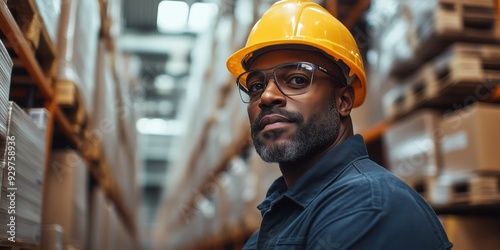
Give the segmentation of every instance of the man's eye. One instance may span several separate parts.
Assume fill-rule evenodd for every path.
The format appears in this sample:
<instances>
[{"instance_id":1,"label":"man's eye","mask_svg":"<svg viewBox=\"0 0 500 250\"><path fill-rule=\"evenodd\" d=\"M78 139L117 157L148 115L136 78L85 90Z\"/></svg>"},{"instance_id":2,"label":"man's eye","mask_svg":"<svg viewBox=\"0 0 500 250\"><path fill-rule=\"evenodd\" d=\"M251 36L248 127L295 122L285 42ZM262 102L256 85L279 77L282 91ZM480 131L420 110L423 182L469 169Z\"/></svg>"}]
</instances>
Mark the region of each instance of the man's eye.
<instances>
[{"instance_id":1,"label":"man's eye","mask_svg":"<svg viewBox=\"0 0 500 250\"><path fill-rule=\"evenodd\" d=\"M256 93L260 92L261 91L265 88L265 84L261 82L255 82L253 83L249 83L248 88L248 90L249 94Z\"/></svg>"},{"instance_id":2,"label":"man's eye","mask_svg":"<svg viewBox=\"0 0 500 250\"><path fill-rule=\"evenodd\" d=\"M292 75L294 76L289 76L286 82L287 86L295 88L298 88L306 86L309 84L309 80L307 77L300 75Z\"/></svg>"}]
</instances>

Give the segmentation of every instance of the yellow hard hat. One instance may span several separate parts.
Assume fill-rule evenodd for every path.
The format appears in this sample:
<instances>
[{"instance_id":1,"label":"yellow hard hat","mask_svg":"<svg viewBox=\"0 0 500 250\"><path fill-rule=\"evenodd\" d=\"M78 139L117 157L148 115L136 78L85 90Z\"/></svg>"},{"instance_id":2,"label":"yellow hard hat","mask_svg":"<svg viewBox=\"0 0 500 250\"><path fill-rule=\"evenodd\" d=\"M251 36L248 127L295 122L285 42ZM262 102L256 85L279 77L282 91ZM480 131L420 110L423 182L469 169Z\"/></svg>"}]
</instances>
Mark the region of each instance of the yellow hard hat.
<instances>
[{"instance_id":1,"label":"yellow hard hat","mask_svg":"<svg viewBox=\"0 0 500 250\"><path fill-rule=\"evenodd\" d=\"M273 4L270 8L253 27L250 33L245 47L236 52L229 57L226 63L228 70L236 77L247 70L246 65L253 56L255 52L264 48L273 47L279 47L281 45L305 45L315 48L332 57L344 70L349 83L353 86L355 93L354 107L360 106L364 101L366 94L366 79L362 59L355 40L352 35L346 27L321 6L309 0L283 0Z\"/></svg>"}]
</instances>

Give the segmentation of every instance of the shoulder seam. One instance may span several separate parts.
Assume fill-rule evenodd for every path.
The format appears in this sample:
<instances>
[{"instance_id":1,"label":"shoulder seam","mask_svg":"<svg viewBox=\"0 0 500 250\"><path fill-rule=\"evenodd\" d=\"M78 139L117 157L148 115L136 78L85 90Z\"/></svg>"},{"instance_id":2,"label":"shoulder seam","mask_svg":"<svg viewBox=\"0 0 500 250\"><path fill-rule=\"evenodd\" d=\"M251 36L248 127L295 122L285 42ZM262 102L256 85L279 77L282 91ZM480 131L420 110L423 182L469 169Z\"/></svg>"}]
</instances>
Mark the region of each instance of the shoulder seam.
<instances>
[{"instance_id":1,"label":"shoulder seam","mask_svg":"<svg viewBox=\"0 0 500 250\"><path fill-rule=\"evenodd\" d=\"M358 170L360 174L364 176L367 181L370 185L371 196L372 204L373 207L380 209L382 208L382 203L381 187L378 182L374 180L371 176L365 174L360 167L361 161L362 160L367 160L371 162L371 160L367 157L363 157L365 158L358 158L358 160L354 161L353 162L354 167Z\"/></svg>"}]
</instances>

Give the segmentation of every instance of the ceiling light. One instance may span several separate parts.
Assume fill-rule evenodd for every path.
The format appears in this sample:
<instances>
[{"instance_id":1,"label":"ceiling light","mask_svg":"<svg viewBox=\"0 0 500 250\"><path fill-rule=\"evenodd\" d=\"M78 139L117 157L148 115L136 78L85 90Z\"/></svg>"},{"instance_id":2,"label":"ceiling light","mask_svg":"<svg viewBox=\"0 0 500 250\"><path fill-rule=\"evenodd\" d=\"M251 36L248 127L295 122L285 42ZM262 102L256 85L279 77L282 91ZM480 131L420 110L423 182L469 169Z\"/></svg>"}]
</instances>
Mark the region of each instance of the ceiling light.
<instances>
[{"instance_id":1,"label":"ceiling light","mask_svg":"<svg viewBox=\"0 0 500 250\"><path fill-rule=\"evenodd\" d=\"M163 75L158 75L154 80L154 85L159 94L171 94L175 87L175 81L173 77L165 74L161 74Z\"/></svg>"},{"instance_id":2,"label":"ceiling light","mask_svg":"<svg viewBox=\"0 0 500 250\"><path fill-rule=\"evenodd\" d=\"M183 123L178 120L168 120L156 118L141 118L136 122L136 127L139 133L144 134L157 135L161 135L178 136L184 134L185 126Z\"/></svg>"},{"instance_id":3,"label":"ceiling light","mask_svg":"<svg viewBox=\"0 0 500 250\"><path fill-rule=\"evenodd\" d=\"M200 32L206 30L213 21L214 21L218 11L218 6L213 3L205 3L197 2L192 5L189 15L188 26L189 30L196 32Z\"/></svg>"},{"instance_id":4,"label":"ceiling light","mask_svg":"<svg viewBox=\"0 0 500 250\"><path fill-rule=\"evenodd\" d=\"M187 3L182 1L161 1L158 6L157 24L157 28L159 32L183 32L186 28L189 12L189 7Z\"/></svg>"}]
</instances>

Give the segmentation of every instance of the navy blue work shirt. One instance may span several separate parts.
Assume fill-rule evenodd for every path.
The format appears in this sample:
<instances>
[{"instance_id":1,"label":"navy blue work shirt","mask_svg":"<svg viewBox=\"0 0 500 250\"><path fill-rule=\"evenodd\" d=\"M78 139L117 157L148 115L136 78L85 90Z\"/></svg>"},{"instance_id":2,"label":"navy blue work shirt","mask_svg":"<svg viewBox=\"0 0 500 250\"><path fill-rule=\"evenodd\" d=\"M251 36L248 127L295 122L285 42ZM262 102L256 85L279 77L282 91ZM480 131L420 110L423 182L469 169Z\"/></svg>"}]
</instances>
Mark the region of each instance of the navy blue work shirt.
<instances>
[{"instance_id":1,"label":"navy blue work shirt","mask_svg":"<svg viewBox=\"0 0 500 250\"><path fill-rule=\"evenodd\" d=\"M355 135L335 147L324 156L288 190L283 177L278 178L270 187L265 199L258 207L263 216L260 229L252 235L245 245L244 249L284 249L289 250L300 249L311 250L334 249L402 249L407 250L448 249L452 247L441 224L433 210L419 194L390 172L369 159L362 135Z\"/></svg>"}]
</instances>

